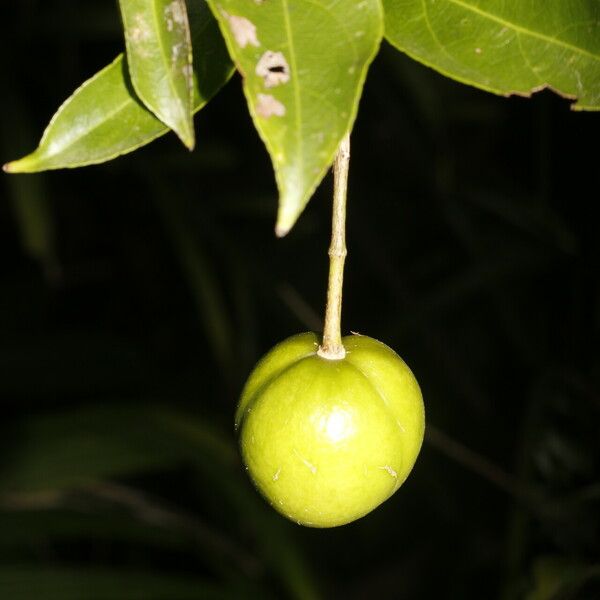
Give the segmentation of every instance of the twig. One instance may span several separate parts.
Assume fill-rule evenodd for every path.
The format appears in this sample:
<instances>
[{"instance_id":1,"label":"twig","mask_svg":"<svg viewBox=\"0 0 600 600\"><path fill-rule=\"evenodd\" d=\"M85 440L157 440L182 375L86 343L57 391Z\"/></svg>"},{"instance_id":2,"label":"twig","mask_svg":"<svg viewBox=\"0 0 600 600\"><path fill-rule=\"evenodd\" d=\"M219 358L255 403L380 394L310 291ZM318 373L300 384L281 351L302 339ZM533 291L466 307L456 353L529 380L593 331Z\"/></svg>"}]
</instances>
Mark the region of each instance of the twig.
<instances>
[{"instance_id":1,"label":"twig","mask_svg":"<svg viewBox=\"0 0 600 600\"><path fill-rule=\"evenodd\" d=\"M432 446L459 464L475 473L506 493L531 506L538 505L543 498L539 491L532 487L524 484L483 456L465 446L447 435L431 424L427 424L425 440Z\"/></svg>"},{"instance_id":2,"label":"twig","mask_svg":"<svg viewBox=\"0 0 600 600\"><path fill-rule=\"evenodd\" d=\"M323 341L318 350L319 356L332 360L345 358L345 351L341 338L341 318L344 265L347 253L345 238L346 204L348 175L350 156L350 138L348 132L341 142L334 164L334 183L332 229L331 243L329 251L330 263Z\"/></svg>"}]
</instances>

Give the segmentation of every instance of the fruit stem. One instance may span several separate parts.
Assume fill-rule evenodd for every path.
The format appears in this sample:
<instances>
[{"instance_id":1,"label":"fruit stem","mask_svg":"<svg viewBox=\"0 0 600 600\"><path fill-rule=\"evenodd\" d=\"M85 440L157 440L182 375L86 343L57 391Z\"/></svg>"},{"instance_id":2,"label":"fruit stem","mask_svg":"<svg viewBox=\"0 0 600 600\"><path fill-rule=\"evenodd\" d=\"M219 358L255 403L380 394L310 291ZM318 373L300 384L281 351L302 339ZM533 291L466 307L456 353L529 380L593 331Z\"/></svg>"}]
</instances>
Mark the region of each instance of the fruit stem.
<instances>
[{"instance_id":1,"label":"fruit stem","mask_svg":"<svg viewBox=\"0 0 600 600\"><path fill-rule=\"evenodd\" d=\"M334 162L334 180L333 203L332 230L331 242L329 250L330 265L323 339L317 353L321 357L331 360L343 359L346 353L341 337L341 318L344 265L347 254L345 235L346 207L348 174L350 157L350 136L348 132L342 140Z\"/></svg>"}]
</instances>

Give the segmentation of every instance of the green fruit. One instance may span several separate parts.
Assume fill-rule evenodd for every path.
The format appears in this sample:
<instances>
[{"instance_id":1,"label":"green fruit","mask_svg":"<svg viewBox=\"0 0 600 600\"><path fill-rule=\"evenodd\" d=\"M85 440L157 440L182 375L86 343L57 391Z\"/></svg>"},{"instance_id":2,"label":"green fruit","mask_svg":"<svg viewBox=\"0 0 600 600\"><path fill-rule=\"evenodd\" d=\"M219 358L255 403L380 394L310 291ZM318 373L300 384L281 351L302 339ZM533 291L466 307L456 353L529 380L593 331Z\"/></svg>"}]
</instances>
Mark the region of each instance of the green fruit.
<instances>
[{"instance_id":1,"label":"green fruit","mask_svg":"<svg viewBox=\"0 0 600 600\"><path fill-rule=\"evenodd\" d=\"M412 469L422 444L425 418L422 397L417 381L408 367L389 347L369 337L354 335L343 338L346 356L339 360L329 360L317 354L319 339L314 333L304 333L287 339L273 348L258 364L250 376L243 391L236 414L236 421L243 459L255 485L277 511L300 524L316 527L332 527L345 524L364 516L392 495L404 481Z\"/></svg>"}]
</instances>

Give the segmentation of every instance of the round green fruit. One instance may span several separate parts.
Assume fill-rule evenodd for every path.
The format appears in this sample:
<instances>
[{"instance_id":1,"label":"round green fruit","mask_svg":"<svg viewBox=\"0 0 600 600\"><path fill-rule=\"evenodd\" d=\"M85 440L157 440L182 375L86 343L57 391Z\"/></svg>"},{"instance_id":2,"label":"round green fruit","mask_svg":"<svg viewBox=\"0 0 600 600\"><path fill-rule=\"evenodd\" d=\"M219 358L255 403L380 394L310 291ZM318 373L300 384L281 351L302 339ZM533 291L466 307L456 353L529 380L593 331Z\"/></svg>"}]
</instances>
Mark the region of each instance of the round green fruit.
<instances>
[{"instance_id":1,"label":"round green fruit","mask_svg":"<svg viewBox=\"0 0 600 600\"><path fill-rule=\"evenodd\" d=\"M402 359L386 345L369 337L354 335L343 338L346 356L338 360L330 360L317 355L319 339L314 333L304 333L290 338L277 345L257 364L244 388L236 414L236 427L239 432L243 460L255 485L277 511L300 524L316 527L332 527L345 524L364 516L392 495L404 481L412 469L422 444L425 420L422 396L416 379Z\"/></svg>"}]
</instances>

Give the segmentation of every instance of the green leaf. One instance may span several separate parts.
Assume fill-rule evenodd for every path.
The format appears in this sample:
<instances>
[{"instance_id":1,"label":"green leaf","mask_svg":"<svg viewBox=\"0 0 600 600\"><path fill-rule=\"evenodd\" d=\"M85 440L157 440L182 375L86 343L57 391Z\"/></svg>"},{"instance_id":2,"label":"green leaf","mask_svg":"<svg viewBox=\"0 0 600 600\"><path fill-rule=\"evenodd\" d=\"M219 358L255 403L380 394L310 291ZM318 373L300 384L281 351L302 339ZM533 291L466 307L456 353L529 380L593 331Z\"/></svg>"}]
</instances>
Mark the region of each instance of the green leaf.
<instances>
[{"instance_id":1,"label":"green leaf","mask_svg":"<svg viewBox=\"0 0 600 600\"><path fill-rule=\"evenodd\" d=\"M51 206L49 195L45 187L43 176L34 176L26 178L11 178L7 183L8 192L21 240L22 247L29 256L40 263L48 280L56 282L60 275L54 217ZM13 87L3 93L6 114L11 114L11 119L6 121L0 133L0 143L3 153L11 149L16 140L29 137L30 119L16 91Z\"/></svg>"},{"instance_id":2,"label":"green leaf","mask_svg":"<svg viewBox=\"0 0 600 600\"><path fill-rule=\"evenodd\" d=\"M516 94L527 96L546 87L560 94L578 101L572 108L579 110L600 110L600 3L596 0L563 0L551 2L540 0L506 2L502 0L383 0L386 20L386 37L393 45L413 58L454 79L497 94L506 95Z\"/></svg>"},{"instance_id":3,"label":"green leaf","mask_svg":"<svg viewBox=\"0 0 600 600\"><path fill-rule=\"evenodd\" d=\"M20 234L22 246L29 256L41 263L49 280L58 280L60 270L58 264L55 226L54 217L50 204L48 196L43 193L44 186L38 175L25 179L12 179L10 187L12 206Z\"/></svg>"},{"instance_id":4,"label":"green leaf","mask_svg":"<svg viewBox=\"0 0 600 600\"><path fill-rule=\"evenodd\" d=\"M382 11L378 0L301 1L277 0L256 1L244 0L209 0L209 4L218 19L231 56L244 79L244 90L255 125L269 152L273 163L280 196L276 233L284 236L292 227L331 164L342 137L352 127L369 64L377 52L382 34Z\"/></svg>"},{"instance_id":5,"label":"green leaf","mask_svg":"<svg viewBox=\"0 0 600 600\"><path fill-rule=\"evenodd\" d=\"M541 556L536 559L532 568L534 585L532 590L526 595L526 600L565 600L578 597L577 592L581 590L587 582L600 579L600 565L583 563L570 558L559 556Z\"/></svg>"},{"instance_id":6,"label":"green leaf","mask_svg":"<svg viewBox=\"0 0 600 600\"><path fill-rule=\"evenodd\" d=\"M193 105L193 79L192 46L185 0L119 0L124 27L129 71L133 86L138 96L149 110L166 125L175 131L185 145L191 150L194 146Z\"/></svg>"},{"instance_id":7,"label":"green leaf","mask_svg":"<svg viewBox=\"0 0 600 600\"><path fill-rule=\"evenodd\" d=\"M292 536L294 526L282 518L265 503L251 486L239 464L238 453L230 438L220 432L209 423L194 416L159 404L151 406L144 405L90 406L47 415L31 416L19 424L11 423L11 432L2 432L5 443L0 460L0 500L7 507L27 501L27 496L33 494L39 498L54 491L77 488L104 478L124 476L183 463L196 465L203 484L221 499L225 510L233 510L232 517L244 524L242 529L253 528L261 553L293 597L309 600L319 598L312 574ZM7 543L19 542L13 528L6 533ZM59 535L60 531L45 529L48 535ZM0 598L18 598L10 595L3 595L0 583ZM41 535L44 531L41 527L34 530ZM53 521L52 526L59 528L59 522ZM3 514L0 510L0 527ZM22 528L24 537L29 534Z\"/></svg>"},{"instance_id":8,"label":"green leaf","mask_svg":"<svg viewBox=\"0 0 600 600\"><path fill-rule=\"evenodd\" d=\"M7 445L0 470L0 489L4 492L26 492L50 489L66 489L87 484L98 479L121 476L165 467L182 460L182 450L171 437L163 434L154 420L153 413L146 408L142 412L138 406L91 406L49 415L31 417L13 426L10 435L3 434Z\"/></svg>"},{"instance_id":9,"label":"green leaf","mask_svg":"<svg viewBox=\"0 0 600 600\"><path fill-rule=\"evenodd\" d=\"M26 173L53 169L77 167L104 162L136 149L166 133L169 129L140 103L133 92L123 57L119 56L116 60L82 85L59 109L50 122L37 149L32 154L4 166L5 171L13 173ZM195 2L190 5L189 15L194 46L194 111L199 111L226 82L232 74L232 67L215 22L204 2Z\"/></svg>"},{"instance_id":10,"label":"green leaf","mask_svg":"<svg viewBox=\"0 0 600 600\"><path fill-rule=\"evenodd\" d=\"M206 460L212 463L235 465L236 453L219 431L203 421L195 422L194 429L197 433L192 446L173 433L172 420L190 421L190 415L182 416L159 405L120 404L91 405L56 413L35 415L13 424L10 431L2 432L5 444L0 461L0 491L15 493L75 488L105 478L117 477L159 469L194 460ZM198 445L202 447L201 457L197 457Z\"/></svg>"},{"instance_id":11,"label":"green leaf","mask_svg":"<svg viewBox=\"0 0 600 600\"><path fill-rule=\"evenodd\" d=\"M17 566L2 566L0 570L0 597L15 600L80 600L84 598L88 600L163 600L167 598L171 600L224 600L237 597L233 593L224 588L195 577L186 577L131 570L102 568L84 568Z\"/></svg>"},{"instance_id":12,"label":"green leaf","mask_svg":"<svg viewBox=\"0 0 600 600\"><path fill-rule=\"evenodd\" d=\"M164 411L162 421L166 429L173 432L182 443L197 448L194 456L202 473L203 482L208 480L212 493L220 495L243 524L242 529L249 528L253 530L258 548L258 552L280 577L291 597L301 600L317 600L321 597L315 578L310 567L294 537L295 526L275 512L256 492L239 466L230 459L224 448L220 450L206 439L206 433L198 421L180 414ZM202 460L203 456L211 446L214 450L208 455L209 460ZM234 473L230 470L234 466Z\"/></svg>"}]
</instances>

